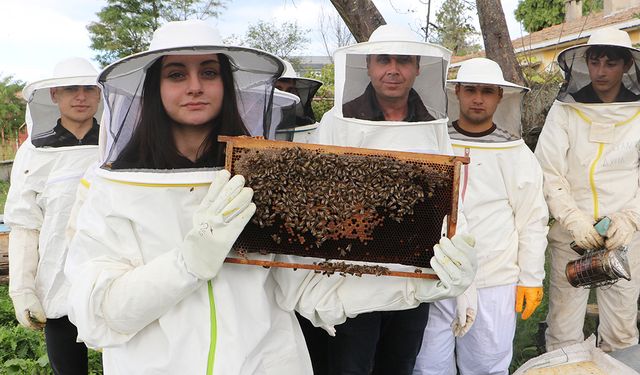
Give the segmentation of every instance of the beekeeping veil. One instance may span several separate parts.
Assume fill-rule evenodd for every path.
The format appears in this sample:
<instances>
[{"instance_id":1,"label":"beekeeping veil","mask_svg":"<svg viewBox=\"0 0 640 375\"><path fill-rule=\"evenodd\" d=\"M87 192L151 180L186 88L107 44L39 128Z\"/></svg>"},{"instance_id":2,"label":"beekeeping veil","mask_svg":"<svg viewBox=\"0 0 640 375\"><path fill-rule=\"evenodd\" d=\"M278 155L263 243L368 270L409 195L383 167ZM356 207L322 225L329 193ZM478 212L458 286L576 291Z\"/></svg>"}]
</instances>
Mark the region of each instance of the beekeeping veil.
<instances>
[{"instance_id":1,"label":"beekeeping veil","mask_svg":"<svg viewBox=\"0 0 640 375\"><path fill-rule=\"evenodd\" d=\"M276 139L276 132L280 129L288 129L296 127L296 111L300 104L300 98L293 94L275 89L274 91L272 112L271 117L271 121L272 125L269 130L269 134L268 139Z\"/></svg>"},{"instance_id":2,"label":"beekeeping veil","mask_svg":"<svg viewBox=\"0 0 640 375\"><path fill-rule=\"evenodd\" d=\"M337 49L334 55L335 67L335 104L331 114L335 131L331 139L323 139L324 118L319 128L319 142L328 142L339 145L408 151L442 152L441 146L449 141L446 135L446 105L445 84L446 74L451 54L446 48L417 40L417 35L407 28L384 24L374 31L370 37L369 41ZM367 58L371 55L393 55L416 56L418 61L419 73L415 79L413 86L415 95L434 120L419 120L415 122L399 121L375 121L352 118L343 116L343 106L348 103L353 104L364 97L364 93L372 80L369 76Z\"/></svg>"},{"instance_id":3,"label":"beekeeping veil","mask_svg":"<svg viewBox=\"0 0 640 375\"><path fill-rule=\"evenodd\" d=\"M113 162L129 141L133 132L139 121L143 86L147 70L153 63L163 56L170 55L224 54L229 58L234 79L238 110L245 125L251 135L269 137L271 124L273 84L284 68L280 59L266 52L251 48L224 45L218 31L202 20L189 20L168 23L156 30L148 50L124 58L106 67L100 74L98 80L103 87L104 95L107 108L101 135L101 156L104 163Z\"/></svg>"},{"instance_id":4,"label":"beekeeping veil","mask_svg":"<svg viewBox=\"0 0 640 375\"><path fill-rule=\"evenodd\" d=\"M521 116L522 100L529 89L527 88L505 80L500 66L495 62L489 59L483 58L474 58L461 63L456 79L448 80L447 85L448 107L448 115L451 122L458 120L460 113L460 106L459 101L455 94L455 88L458 84L463 85L494 85L502 88L503 96L499 103L493 116L493 121L497 128L501 130L501 134L505 135L505 141L511 141L520 140L522 136L521 125ZM451 139L456 139L461 134L450 134Z\"/></svg>"},{"instance_id":5,"label":"beekeeping veil","mask_svg":"<svg viewBox=\"0 0 640 375\"><path fill-rule=\"evenodd\" d=\"M22 94L27 103L27 108L25 117L28 135L27 142L30 143L32 138L37 135L50 131L56 126L57 122L61 115L57 104L52 101L50 92L50 88L72 86L97 86L96 80L98 73L94 66L87 60L83 58L75 57L61 61L55 65L52 76L46 79L35 81L24 87ZM100 105L94 117L99 121L102 113L102 105Z\"/></svg>"},{"instance_id":6,"label":"beekeeping veil","mask_svg":"<svg viewBox=\"0 0 640 375\"><path fill-rule=\"evenodd\" d=\"M564 73L565 81L561 88L557 98L560 101L569 103L576 102L572 95L591 83L587 64L586 53L589 48L596 46L616 47L627 49L631 54L633 62L632 67L623 75L622 84L635 95L640 94L640 84L638 80L640 76L639 64L640 60L640 50L633 48L629 35L624 31L609 27L606 27L593 32L586 44L570 47L562 51L558 56L558 64Z\"/></svg>"},{"instance_id":7,"label":"beekeeping veil","mask_svg":"<svg viewBox=\"0 0 640 375\"><path fill-rule=\"evenodd\" d=\"M323 84L321 81L309 78L300 77L295 70L290 62L284 60L285 66L285 71L278 81L286 81L291 84L290 89L286 91L296 95L300 98L300 102L296 109L296 115L297 119L296 124L300 126L310 124L316 122L315 115L312 108L312 104L313 98L318 90Z\"/></svg>"}]
</instances>

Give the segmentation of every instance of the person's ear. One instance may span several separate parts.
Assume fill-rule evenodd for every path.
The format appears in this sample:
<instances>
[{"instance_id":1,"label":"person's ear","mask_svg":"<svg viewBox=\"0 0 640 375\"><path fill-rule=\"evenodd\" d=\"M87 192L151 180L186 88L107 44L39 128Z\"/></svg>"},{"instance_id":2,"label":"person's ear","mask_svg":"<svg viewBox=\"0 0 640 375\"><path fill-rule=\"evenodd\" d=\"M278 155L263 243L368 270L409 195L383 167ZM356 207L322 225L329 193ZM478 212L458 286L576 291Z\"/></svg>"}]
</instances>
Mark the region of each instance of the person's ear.
<instances>
[{"instance_id":1,"label":"person's ear","mask_svg":"<svg viewBox=\"0 0 640 375\"><path fill-rule=\"evenodd\" d=\"M458 98L459 96L460 87L461 87L459 83L458 82L455 86L455 94Z\"/></svg>"},{"instance_id":2,"label":"person's ear","mask_svg":"<svg viewBox=\"0 0 640 375\"><path fill-rule=\"evenodd\" d=\"M57 88L53 87L55 88L50 88L50 96L53 103L58 104L57 95Z\"/></svg>"},{"instance_id":3,"label":"person's ear","mask_svg":"<svg viewBox=\"0 0 640 375\"><path fill-rule=\"evenodd\" d=\"M500 87L498 89L499 98L499 102L503 97L503 89L504 88Z\"/></svg>"},{"instance_id":4,"label":"person's ear","mask_svg":"<svg viewBox=\"0 0 640 375\"><path fill-rule=\"evenodd\" d=\"M625 73L629 71L629 69L633 66L634 62L635 61L631 60L626 64L625 63L624 70Z\"/></svg>"}]
</instances>

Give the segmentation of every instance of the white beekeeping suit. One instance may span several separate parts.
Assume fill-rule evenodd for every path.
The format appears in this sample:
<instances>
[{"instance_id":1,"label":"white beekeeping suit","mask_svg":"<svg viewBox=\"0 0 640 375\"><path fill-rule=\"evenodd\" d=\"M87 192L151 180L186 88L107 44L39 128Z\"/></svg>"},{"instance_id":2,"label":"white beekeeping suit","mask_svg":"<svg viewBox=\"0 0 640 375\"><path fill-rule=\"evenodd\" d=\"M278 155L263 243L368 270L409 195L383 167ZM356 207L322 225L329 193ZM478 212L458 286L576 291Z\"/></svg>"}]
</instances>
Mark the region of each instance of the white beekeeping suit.
<instances>
[{"instance_id":1,"label":"white beekeeping suit","mask_svg":"<svg viewBox=\"0 0 640 375\"><path fill-rule=\"evenodd\" d=\"M447 131L445 81L451 52L440 46L422 42L410 29L391 25L382 25L373 32L368 41L335 50L335 106L323 116L312 143L363 148L453 155ZM412 308L385 314L378 311L360 316L347 316L344 323L336 327L336 338L329 341L327 362L335 372L355 373L354 367L365 373L411 374L420 346L428 315L428 305L415 303ZM377 284L378 288L391 288L396 280L363 280L358 289L351 290L352 298ZM388 107L381 104L380 97L390 98L402 96L402 103L398 102L405 110L392 116L385 112ZM319 359L324 348L310 346L314 367L321 366ZM458 218L458 233L464 232L464 222L461 213ZM377 310L401 310L382 303ZM304 331L308 343L313 342L313 332ZM442 228L429 227L424 230L440 232ZM317 326L313 316L305 315ZM349 351L349 357L340 353Z\"/></svg>"},{"instance_id":2,"label":"white beekeeping suit","mask_svg":"<svg viewBox=\"0 0 640 375\"><path fill-rule=\"evenodd\" d=\"M103 88L107 106L100 144L102 166L97 169L86 198L80 210L65 272L71 279L69 318L78 326L79 336L88 346L103 348L104 374L311 374L311 368L301 332L290 306L276 303L275 296L294 305L305 296L327 310L319 324L335 325L333 318L355 313L334 289L345 283L342 277L329 278L312 272L285 270L275 278L273 269L222 263L226 256L240 256L229 249L251 215L250 206L224 208L224 204L232 205L245 192L236 176L230 180L228 172L207 166L176 169L117 166L136 128L144 96L141 91L149 69L171 55L224 55L228 58L232 69L239 114L252 135L268 136L274 82L284 69L280 59L260 50L224 45L217 31L201 20L170 22L155 31L149 50L122 59L105 68L97 78ZM464 256L451 258L462 263L459 274L448 268L454 278L438 282L404 282L397 288L379 296L400 305L397 296L412 293L406 304L414 303L415 298L429 298L439 294L460 293L474 271L472 262ZM373 308L374 304L355 299L356 307ZM272 260L274 255L251 254L251 257ZM311 296L309 285L316 286L317 296ZM226 216L239 215L227 223Z\"/></svg>"},{"instance_id":3,"label":"white beekeeping suit","mask_svg":"<svg viewBox=\"0 0 640 375\"><path fill-rule=\"evenodd\" d=\"M67 250L64 233L80 179L88 166L95 162L98 154L97 145L80 145L60 147L35 147L31 140L39 135L51 133L60 117L59 107L51 100L50 88L72 86L96 86L97 70L86 60L78 57L58 62L51 78L33 82L24 88L23 96L27 101L26 118L28 137L18 150L12 168L11 183L4 211L4 220L11 228L9 247L11 276L9 293L14 301L17 310L28 309L34 314L43 313L48 318L57 318L67 315L67 297L68 283L63 272ZM100 110L94 117L99 118ZM15 311L20 316L23 311Z\"/></svg>"},{"instance_id":4,"label":"white beekeeping suit","mask_svg":"<svg viewBox=\"0 0 640 375\"><path fill-rule=\"evenodd\" d=\"M487 59L477 58L462 62L456 79L448 81L448 114L450 119L449 132L455 154L470 157L470 164L464 166L461 185L465 216L469 232L475 236L478 261L478 271L473 285L461 298L438 301L432 304L420 354L413 374L455 374L457 369L461 374L507 374L512 355L512 344L516 322L516 289L539 292L539 304L542 296L548 215L542 189L542 172L534 155L521 138L521 106L523 98L528 89L504 80L499 64ZM460 115L460 103L455 93L456 87L461 91L464 85L475 86L479 93L485 86L501 88L502 95L493 117L493 128L483 133L467 133L457 126Z\"/></svg>"},{"instance_id":5,"label":"white beekeeping suit","mask_svg":"<svg viewBox=\"0 0 640 375\"><path fill-rule=\"evenodd\" d=\"M629 246L628 254L631 270L631 281L622 280L610 287L597 289L600 320L598 330L599 346L606 352L639 343L636 318L640 276L638 249L640 239L637 232L640 216L639 160L640 156L640 113L638 73L639 51L632 46L627 32L605 27L593 33L587 44L569 48L559 54L558 61L565 74L566 81L549 112L535 151L544 173L544 189L551 216L556 220L548 234L551 259L550 302L546 336L547 351L584 341L583 326L589 290L572 288L565 277L565 265L580 256L568 247L571 241L576 241L582 248L612 247L612 241ZM621 51L629 57L629 68L622 75L622 87L616 99L609 103L604 103L594 94L586 53L599 50L590 48L598 48L602 51ZM610 216L612 224L604 240L591 227L599 217ZM604 58L609 56L595 56L594 66ZM592 94L584 95L589 89Z\"/></svg>"}]
</instances>

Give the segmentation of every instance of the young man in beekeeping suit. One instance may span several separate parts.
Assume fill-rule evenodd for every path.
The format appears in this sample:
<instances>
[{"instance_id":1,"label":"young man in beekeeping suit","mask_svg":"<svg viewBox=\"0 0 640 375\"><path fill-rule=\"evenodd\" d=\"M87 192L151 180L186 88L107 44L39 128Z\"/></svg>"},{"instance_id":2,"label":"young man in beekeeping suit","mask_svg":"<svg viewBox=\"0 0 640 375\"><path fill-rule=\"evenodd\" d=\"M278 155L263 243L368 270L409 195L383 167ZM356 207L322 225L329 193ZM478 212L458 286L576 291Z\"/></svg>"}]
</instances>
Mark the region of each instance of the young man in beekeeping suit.
<instances>
[{"instance_id":1,"label":"young man in beekeeping suit","mask_svg":"<svg viewBox=\"0 0 640 375\"><path fill-rule=\"evenodd\" d=\"M474 284L460 297L433 302L414 374L456 374L456 367L460 374L507 374L512 356L512 344L516 326L516 312L522 312L522 319L528 319L542 300L548 213L542 190L542 172L534 155L521 138L520 108L523 97L528 89L505 80L498 64L486 58L476 58L462 62L456 79L448 82L449 133L456 154L471 157L471 164L463 166L462 198L469 231L477 238L478 270Z\"/></svg>"},{"instance_id":2,"label":"young man in beekeeping suit","mask_svg":"<svg viewBox=\"0 0 640 375\"><path fill-rule=\"evenodd\" d=\"M96 84L97 72L90 62L81 58L73 58L57 63L51 78L34 82L24 88L23 95L27 102L26 120L28 128L28 138L18 150L12 167L11 183L5 208L5 221L11 228L9 243L10 271L10 293L18 320L23 326L34 329L44 328L49 362L55 374L87 374L87 350L84 344L76 342L77 328L68 320L67 295L69 285L63 273L67 251L65 231L77 187L85 170L97 160L99 127L95 118L100 105L100 90Z\"/></svg>"},{"instance_id":3,"label":"young man in beekeeping suit","mask_svg":"<svg viewBox=\"0 0 640 375\"><path fill-rule=\"evenodd\" d=\"M368 41L339 49L335 53L335 106L324 115L316 135L317 143L388 150L453 154L447 133L446 102L444 87L450 52L443 47L419 41L416 34L407 28L385 25L375 30ZM414 308L400 311L376 311L348 318L345 323L336 326L335 337L328 338L327 346L316 349L310 346L314 368L332 374L411 374L420 348L430 306L424 303ZM454 246L471 250L472 238L458 234L451 239ZM438 232L442 228L427 228ZM379 310L391 310L382 305Z\"/></svg>"},{"instance_id":4,"label":"young man in beekeeping suit","mask_svg":"<svg viewBox=\"0 0 640 375\"><path fill-rule=\"evenodd\" d=\"M610 351L638 344L637 305L640 282L637 232L640 219L639 159L640 155L640 113L638 73L639 51L631 46L631 40L626 32L611 28L604 28L594 32L586 44L568 48L559 54L558 62L565 75L565 82L549 112L535 151L544 173L544 192L551 215L556 220L548 234L551 259L550 297L546 337L547 351L584 341L583 326L589 290L571 287L565 275L565 268L568 262L580 256L568 246L573 240L582 249L616 249L624 245L629 246L628 256L631 272L631 281L622 280L610 287L597 289L600 323L598 329L598 343L601 349ZM593 227L596 220L607 215L612 222L603 238Z\"/></svg>"}]
</instances>

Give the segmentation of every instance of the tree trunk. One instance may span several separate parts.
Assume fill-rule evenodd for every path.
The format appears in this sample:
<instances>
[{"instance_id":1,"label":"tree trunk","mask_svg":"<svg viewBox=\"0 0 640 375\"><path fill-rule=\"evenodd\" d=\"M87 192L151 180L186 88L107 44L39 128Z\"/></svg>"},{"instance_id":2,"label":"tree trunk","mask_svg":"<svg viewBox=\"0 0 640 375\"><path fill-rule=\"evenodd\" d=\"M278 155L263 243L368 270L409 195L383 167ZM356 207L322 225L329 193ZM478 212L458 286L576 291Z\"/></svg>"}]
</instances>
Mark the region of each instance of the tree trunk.
<instances>
[{"instance_id":1,"label":"tree trunk","mask_svg":"<svg viewBox=\"0 0 640 375\"><path fill-rule=\"evenodd\" d=\"M509 81L522 85L526 84L521 68L516 58L507 26L506 21L500 0L476 0L477 10L485 48L486 57L497 62L500 66L503 72L504 78Z\"/></svg>"},{"instance_id":2,"label":"tree trunk","mask_svg":"<svg viewBox=\"0 0 640 375\"><path fill-rule=\"evenodd\" d=\"M333 5L353 35L357 42L366 42L371 34L377 27L386 23L383 17L378 10L372 0L330 0Z\"/></svg>"}]
</instances>

